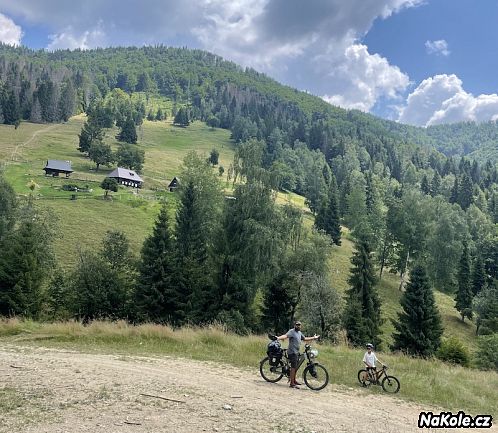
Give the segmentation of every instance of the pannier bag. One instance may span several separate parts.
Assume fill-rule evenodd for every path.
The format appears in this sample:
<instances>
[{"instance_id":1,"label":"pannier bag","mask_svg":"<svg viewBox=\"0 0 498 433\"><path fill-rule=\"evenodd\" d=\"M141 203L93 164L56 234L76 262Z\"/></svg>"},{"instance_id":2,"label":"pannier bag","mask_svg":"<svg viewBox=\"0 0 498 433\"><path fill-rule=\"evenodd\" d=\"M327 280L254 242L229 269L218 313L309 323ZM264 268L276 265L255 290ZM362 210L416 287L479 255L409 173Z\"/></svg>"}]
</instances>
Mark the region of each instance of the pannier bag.
<instances>
[{"instance_id":1,"label":"pannier bag","mask_svg":"<svg viewBox=\"0 0 498 433\"><path fill-rule=\"evenodd\" d=\"M277 340L270 342L267 347L267 353L269 360L270 365L273 366L277 366L282 358L283 354L283 350L282 350L280 342Z\"/></svg>"}]
</instances>

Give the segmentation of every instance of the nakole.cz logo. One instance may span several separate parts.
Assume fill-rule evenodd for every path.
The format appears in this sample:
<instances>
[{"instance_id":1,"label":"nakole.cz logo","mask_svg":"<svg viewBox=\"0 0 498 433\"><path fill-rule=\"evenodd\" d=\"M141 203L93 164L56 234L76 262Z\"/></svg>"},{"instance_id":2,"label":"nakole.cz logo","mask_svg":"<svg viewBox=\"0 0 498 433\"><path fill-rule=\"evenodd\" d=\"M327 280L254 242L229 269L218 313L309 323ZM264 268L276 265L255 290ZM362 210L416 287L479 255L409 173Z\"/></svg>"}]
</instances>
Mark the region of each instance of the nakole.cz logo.
<instances>
[{"instance_id":1,"label":"nakole.cz logo","mask_svg":"<svg viewBox=\"0 0 498 433\"><path fill-rule=\"evenodd\" d=\"M460 411L456 414L452 414L451 412L442 412L438 414L434 414L433 412L422 412L419 414L418 425L419 428L492 428L492 415L478 415L474 417L467 415L462 411Z\"/></svg>"}]
</instances>

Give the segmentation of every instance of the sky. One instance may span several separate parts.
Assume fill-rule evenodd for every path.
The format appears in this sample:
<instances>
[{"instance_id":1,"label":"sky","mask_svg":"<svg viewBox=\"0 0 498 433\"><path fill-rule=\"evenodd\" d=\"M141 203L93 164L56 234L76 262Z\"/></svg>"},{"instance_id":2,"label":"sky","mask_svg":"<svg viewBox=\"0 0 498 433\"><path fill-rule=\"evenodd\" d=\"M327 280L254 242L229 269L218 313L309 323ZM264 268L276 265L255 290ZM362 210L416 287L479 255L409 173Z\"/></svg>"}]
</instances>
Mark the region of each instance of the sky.
<instances>
[{"instance_id":1,"label":"sky","mask_svg":"<svg viewBox=\"0 0 498 433\"><path fill-rule=\"evenodd\" d=\"M60 0L0 0L0 42L47 50L159 44L204 49L265 73L280 82L321 97L332 104L361 110L389 119L420 126L471 120L480 121L498 120L498 1L494 0L157 0L86 0L80 3Z\"/></svg>"}]
</instances>

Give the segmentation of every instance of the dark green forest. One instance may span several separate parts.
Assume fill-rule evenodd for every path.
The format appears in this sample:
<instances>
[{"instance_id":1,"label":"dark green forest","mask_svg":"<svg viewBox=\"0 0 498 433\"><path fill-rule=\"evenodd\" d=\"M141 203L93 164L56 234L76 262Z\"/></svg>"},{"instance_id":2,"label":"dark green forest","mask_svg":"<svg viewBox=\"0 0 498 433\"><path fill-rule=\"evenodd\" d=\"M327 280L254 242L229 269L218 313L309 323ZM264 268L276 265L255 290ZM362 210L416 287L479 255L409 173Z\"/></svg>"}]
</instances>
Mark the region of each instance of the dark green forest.
<instances>
[{"instance_id":1,"label":"dark green forest","mask_svg":"<svg viewBox=\"0 0 498 433\"><path fill-rule=\"evenodd\" d=\"M484 342L483 354L498 344L498 130L495 122L481 124L467 123L418 128L384 120L362 112L334 107L317 97L283 86L266 76L203 51L164 47L122 48L49 52L0 46L0 122L18 126L20 121L60 122L79 112L89 116L80 136L80 150L102 165L101 130L116 125L122 128L118 138L132 146L137 140L135 128L146 116L144 105L128 102L125 95L137 92L166 97L173 101L172 113L149 113L149 118L173 117L175 124L186 128L192 120L201 120L212 126L231 130L237 153L227 172L234 187L233 200L224 200L218 180L208 163L191 154L185 162L176 221L162 209L153 231L145 241L140 258L135 261L128 255L126 238L119 232L109 232L100 252L81 253L79 264L70 275L44 272L49 256L38 251L40 243L52 231L32 202L20 203L5 183L0 193L0 245L5 253L0 258L0 313L6 315L77 317L86 321L98 318L123 318L137 322L150 320L180 326L186 323L202 324L216 319L238 332L287 329L298 311L309 315L323 335L332 339L342 327L352 344L362 344L365 336L380 345L380 301L374 285L383 272L398 273L404 295L393 349L430 357L440 348L441 326L431 293L434 289L455 295L455 307L462 320L475 319ZM341 226L349 228L356 246L345 307L340 309L337 293L327 284L326 251L341 242ZM315 230L306 231L299 211L289 206L276 206L274 191L290 190L304 196L315 218ZM431 332L418 328L417 314L432 318Z\"/></svg>"}]
</instances>

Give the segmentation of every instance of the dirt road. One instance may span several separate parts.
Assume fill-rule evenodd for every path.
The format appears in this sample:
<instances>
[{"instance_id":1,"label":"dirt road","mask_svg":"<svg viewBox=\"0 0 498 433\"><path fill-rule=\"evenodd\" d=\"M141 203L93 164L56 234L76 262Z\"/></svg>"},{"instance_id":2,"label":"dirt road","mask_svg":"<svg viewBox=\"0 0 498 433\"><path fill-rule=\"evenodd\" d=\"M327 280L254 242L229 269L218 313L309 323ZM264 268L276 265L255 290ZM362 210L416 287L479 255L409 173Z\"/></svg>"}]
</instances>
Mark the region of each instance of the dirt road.
<instances>
[{"instance_id":1,"label":"dirt road","mask_svg":"<svg viewBox=\"0 0 498 433\"><path fill-rule=\"evenodd\" d=\"M10 433L155 432L327 432L398 432L418 431L417 422L419 412L430 408L409 404L391 396L374 395L368 390L340 388L332 384L319 393L304 389L290 389L283 380L281 384L268 384L261 379L256 368L246 371L232 367L169 357L162 358L92 354L8 345L0 349L0 372L3 382L0 392L0 432Z\"/></svg>"}]
</instances>

